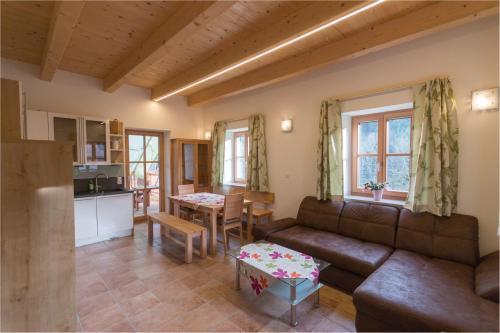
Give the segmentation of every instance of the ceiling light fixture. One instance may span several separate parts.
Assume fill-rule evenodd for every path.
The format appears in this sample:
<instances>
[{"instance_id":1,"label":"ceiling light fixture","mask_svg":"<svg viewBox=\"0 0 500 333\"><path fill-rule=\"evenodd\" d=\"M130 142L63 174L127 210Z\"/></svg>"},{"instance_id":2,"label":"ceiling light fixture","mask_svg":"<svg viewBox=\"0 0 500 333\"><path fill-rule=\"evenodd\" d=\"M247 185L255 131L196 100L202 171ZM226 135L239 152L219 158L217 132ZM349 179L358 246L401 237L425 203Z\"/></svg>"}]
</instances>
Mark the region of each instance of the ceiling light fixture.
<instances>
[{"instance_id":1,"label":"ceiling light fixture","mask_svg":"<svg viewBox=\"0 0 500 333\"><path fill-rule=\"evenodd\" d=\"M156 102L174 95L201 84L226 73L263 57L287 46L297 42L323 30L343 21L374 7L384 2L386 0L378 0L347 14L338 18L332 20L314 29L276 46L268 50L262 52L254 56L204 78L164 95L156 98L153 100Z\"/></svg>"}]
</instances>

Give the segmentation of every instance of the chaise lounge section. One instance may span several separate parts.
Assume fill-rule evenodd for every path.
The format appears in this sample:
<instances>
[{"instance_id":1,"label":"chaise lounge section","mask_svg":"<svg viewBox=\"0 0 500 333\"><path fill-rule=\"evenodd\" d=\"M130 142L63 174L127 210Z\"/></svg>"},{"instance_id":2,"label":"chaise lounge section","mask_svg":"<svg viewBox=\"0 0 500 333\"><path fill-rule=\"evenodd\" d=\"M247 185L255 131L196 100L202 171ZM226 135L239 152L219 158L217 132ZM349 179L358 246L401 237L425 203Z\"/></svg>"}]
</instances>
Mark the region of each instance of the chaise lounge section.
<instances>
[{"instance_id":1,"label":"chaise lounge section","mask_svg":"<svg viewBox=\"0 0 500 333\"><path fill-rule=\"evenodd\" d=\"M317 257L330 262L331 266L323 271L320 276L322 282L352 294L357 313L356 318L356 329L362 331L498 331L498 251L479 260L477 219L471 216L455 214L448 218L439 217L426 213L415 213L389 205L353 202L319 201L312 197L306 197L302 202L296 219L290 218L275 221L270 224L257 226L254 230L254 238L267 240Z\"/></svg>"}]
</instances>

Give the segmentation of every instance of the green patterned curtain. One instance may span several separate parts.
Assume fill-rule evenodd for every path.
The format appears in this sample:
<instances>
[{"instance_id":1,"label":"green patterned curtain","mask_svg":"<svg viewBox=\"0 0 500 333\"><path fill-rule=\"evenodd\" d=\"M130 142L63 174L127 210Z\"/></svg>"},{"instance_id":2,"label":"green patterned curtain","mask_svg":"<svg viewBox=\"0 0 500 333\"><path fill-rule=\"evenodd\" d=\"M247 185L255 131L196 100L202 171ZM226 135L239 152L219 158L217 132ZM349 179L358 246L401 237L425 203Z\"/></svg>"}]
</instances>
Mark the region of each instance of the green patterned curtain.
<instances>
[{"instance_id":1,"label":"green patterned curtain","mask_svg":"<svg viewBox=\"0 0 500 333\"><path fill-rule=\"evenodd\" d=\"M264 123L264 116L260 114L258 115L253 115L249 117L249 156L247 162L247 180L246 189L253 191L259 191L264 192L269 190L268 176L266 147Z\"/></svg>"},{"instance_id":2,"label":"green patterned curtain","mask_svg":"<svg viewBox=\"0 0 500 333\"><path fill-rule=\"evenodd\" d=\"M214 128L212 134L212 142L213 146L212 159L212 186L221 186L223 182L224 162L224 154L225 134L228 123L219 121L214 124Z\"/></svg>"},{"instance_id":3,"label":"green patterned curtain","mask_svg":"<svg viewBox=\"0 0 500 333\"><path fill-rule=\"evenodd\" d=\"M414 88L414 113L412 163L410 186L408 197L405 207L415 212L428 212L441 216L449 216L456 210L457 202L458 172L458 132L456 104L451 84L448 78L438 78Z\"/></svg>"},{"instance_id":4,"label":"green patterned curtain","mask_svg":"<svg viewBox=\"0 0 500 333\"><path fill-rule=\"evenodd\" d=\"M343 199L343 172L342 149L342 130L341 111L338 101L323 101L321 105L319 129L319 138L317 150L317 167L318 171L317 186L317 198L320 200L333 199Z\"/></svg>"}]
</instances>

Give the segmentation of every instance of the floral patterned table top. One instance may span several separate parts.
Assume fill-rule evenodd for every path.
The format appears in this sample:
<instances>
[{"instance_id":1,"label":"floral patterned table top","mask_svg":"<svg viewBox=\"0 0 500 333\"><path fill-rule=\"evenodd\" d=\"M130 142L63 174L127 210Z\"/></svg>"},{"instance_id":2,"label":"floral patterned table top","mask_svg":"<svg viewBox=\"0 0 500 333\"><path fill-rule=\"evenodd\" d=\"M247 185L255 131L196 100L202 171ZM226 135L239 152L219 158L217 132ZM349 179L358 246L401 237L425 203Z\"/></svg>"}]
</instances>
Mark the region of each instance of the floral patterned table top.
<instances>
[{"instance_id":1,"label":"floral patterned table top","mask_svg":"<svg viewBox=\"0 0 500 333\"><path fill-rule=\"evenodd\" d=\"M196 206L201 206L199 205L208 206L224 206L224 195L216 194L212 193L200 192L202 193L197 193L182 195L175 196L174 198L178 200L190 203Z\"/></svg>"},{"instance_id":2,"label":"floral patterned table top","mask_svg":"<svg viewBox=\"0 0 500 333\"><path fill-rule=\"evenodd\" d=\"M269 282L264 275L268 275L287 283L296 283L297 279L306 279L312 281L314 285L318 283L319 275L320 271L319 264L310 256L287 248L276 244L265 242L258 242L243 246L235 257L243 262L247 267L249 266L251 271L248 275L253 290L258 294L268 286Z\"/></svg>"}]
</instances>

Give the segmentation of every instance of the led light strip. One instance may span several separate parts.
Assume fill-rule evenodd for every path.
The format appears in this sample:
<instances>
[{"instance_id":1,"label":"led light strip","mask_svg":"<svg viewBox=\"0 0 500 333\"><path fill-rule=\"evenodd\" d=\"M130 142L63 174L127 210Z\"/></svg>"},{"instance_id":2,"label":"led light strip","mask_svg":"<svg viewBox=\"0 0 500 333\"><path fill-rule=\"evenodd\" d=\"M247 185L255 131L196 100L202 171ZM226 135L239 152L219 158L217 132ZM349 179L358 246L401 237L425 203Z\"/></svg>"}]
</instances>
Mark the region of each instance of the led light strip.
<instances>
[{"instance_id":1,"label":"led light strip","mask_svg":"<svg viewBox=\"0 0 500 333\"><path fill-rule=\"evenodd\" d=\"M249 63L281 49L287 46L297 42L334 25L352 17L378 5L384 2L386 0L378 0L371 3L352 12L324 24L314 29L285 42L245 60L197 81L155 99L153 100L157 102L203 83Z\"/></svg>"}]
</instances>

